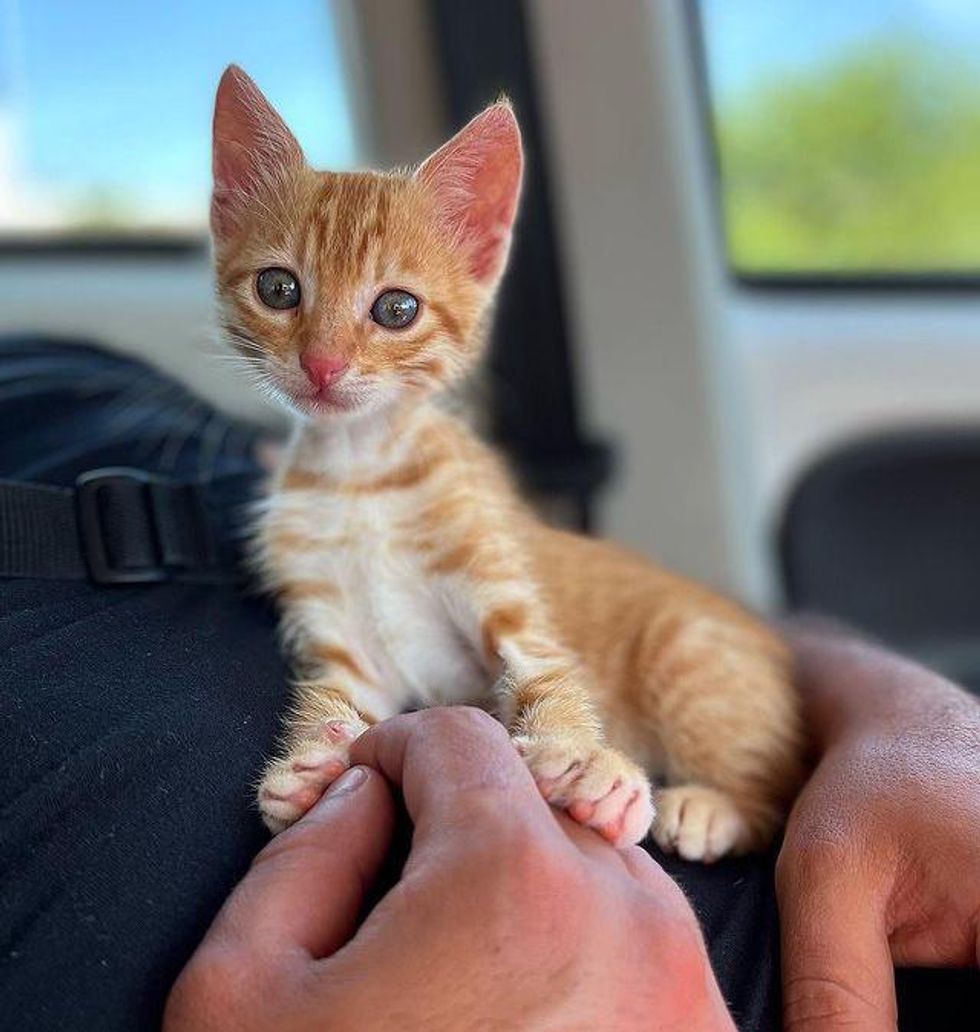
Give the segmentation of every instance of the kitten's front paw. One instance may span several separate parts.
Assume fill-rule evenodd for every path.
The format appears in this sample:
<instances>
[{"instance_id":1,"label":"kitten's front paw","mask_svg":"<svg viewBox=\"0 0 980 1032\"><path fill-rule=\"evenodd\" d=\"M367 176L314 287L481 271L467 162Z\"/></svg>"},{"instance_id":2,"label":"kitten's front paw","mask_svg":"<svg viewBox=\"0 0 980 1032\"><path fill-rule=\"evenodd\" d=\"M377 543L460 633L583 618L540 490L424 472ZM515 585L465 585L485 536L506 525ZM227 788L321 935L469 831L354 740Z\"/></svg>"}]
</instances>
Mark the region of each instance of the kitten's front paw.
<instances>
[{"instance_id":1,"label":"kitten's front paw","mask_svg":"<svg viewBox=\"0 0 980 1032\"><path fill-rule=\"evenodd\" d=\"M643 840L649 829L654 815L649 781L642 770L622 754L585 737L549 735L514 737L515 745L524 758L544 798L551 804L566 811L576 821L594 829L619 849Z\"/></svg>"},{"instance_id":2,"label":"kitten's front paw","mask_svg":"<svg viewBox=\"0 0 980 1032\"><path fill-rule=\"evenodd\" d=\"M675 852L685 859L710 863L729 853L743 851L751 846L751 830L744 816L730 797L717 790L699 785L685 785L663 789L657 793L657 815L651 830L655 841L666 853Z\"/></svg>"},{"instance_id":3,"label":"kitten's front paw","mask_svg":"<svg viewBox=\"0 0 980 1032\"><path fill-rule=\"evenodd\" d=\"M329 721L323 725L318 736L300 741L281 759L272 762L265 771L258 792L258 804L263 821L273 834L278 834L301 817L318 801L324 790L350 766L349 746L360 731L353 725L342 721Z\"/></svg>"}]
</instances>

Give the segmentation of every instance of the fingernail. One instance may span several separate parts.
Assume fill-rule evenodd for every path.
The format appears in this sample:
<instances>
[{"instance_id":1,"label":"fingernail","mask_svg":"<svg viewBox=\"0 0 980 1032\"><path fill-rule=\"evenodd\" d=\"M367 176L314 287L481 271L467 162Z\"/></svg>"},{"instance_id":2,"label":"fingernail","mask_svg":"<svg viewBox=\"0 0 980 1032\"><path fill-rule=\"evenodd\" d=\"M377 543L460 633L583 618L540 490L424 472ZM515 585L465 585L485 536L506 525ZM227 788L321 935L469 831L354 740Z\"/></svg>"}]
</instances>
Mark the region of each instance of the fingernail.
<instances>
[{"instance_id":1,"label":"fingernail","mask_svg":"<svg viewBox=\"0 0 980 1032\"><path fill-rule=\"evenodd\" d=\"M324 796L328 798L335 798L340 795L347 794L357 789L367 780L367 772L363 767L355 766L347 770L326 789Z\"/></svg>"}]
</instances>

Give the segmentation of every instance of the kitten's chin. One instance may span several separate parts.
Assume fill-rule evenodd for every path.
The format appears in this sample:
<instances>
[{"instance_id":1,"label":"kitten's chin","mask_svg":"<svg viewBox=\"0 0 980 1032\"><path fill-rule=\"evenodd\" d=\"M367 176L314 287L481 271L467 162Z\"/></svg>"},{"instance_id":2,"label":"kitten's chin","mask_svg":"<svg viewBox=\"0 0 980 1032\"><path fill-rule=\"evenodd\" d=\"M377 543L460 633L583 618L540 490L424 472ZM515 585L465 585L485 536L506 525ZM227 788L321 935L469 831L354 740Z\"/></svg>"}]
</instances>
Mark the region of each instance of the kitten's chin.
<instances>
[{"instance_id":1,"label":"kitten's chin","mask_svg":"<svg viewBox=\"0 0 980 1032\"><path fill-rule=\"evenodd\" d=\"M355 413L365 406L361 399L342 396L319 395L297 399L297 403L310 415L327 417L348 415Z\"/></svg>"}]
</instances>

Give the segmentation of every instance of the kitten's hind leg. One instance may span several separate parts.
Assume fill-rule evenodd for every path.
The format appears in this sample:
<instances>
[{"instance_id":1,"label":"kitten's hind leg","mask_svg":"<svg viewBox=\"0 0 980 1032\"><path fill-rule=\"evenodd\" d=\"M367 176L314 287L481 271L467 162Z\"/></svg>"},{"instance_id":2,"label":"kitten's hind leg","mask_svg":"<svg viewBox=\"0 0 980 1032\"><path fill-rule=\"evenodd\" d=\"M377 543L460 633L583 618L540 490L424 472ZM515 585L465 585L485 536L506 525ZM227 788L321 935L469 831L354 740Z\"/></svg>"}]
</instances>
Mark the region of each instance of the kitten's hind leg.
<instances>
[{"instance_id":1,"label":"kitten's hind leg","mask_svg":"<svg viewBox=\"0 0 980 1032\"><path fill-rule=\"evenodd\" d=\"M329 683L308 682L296 686L294 703L287 721L287 731L282 755L266 766L258 790L258 804L264 823L276 835L296 821L314 805L327 787L350 766L349 751L351 743L374 721L357 709L345 691Z\"/></svg>"},{"instance_id":2,"label":"kitten's hind leg","mask_svg":"<svg viewBox=\"0 0 980 1032\"><path fill-rule=\"evenodd\" d=\"M696 616L675 626L674 632L653 643L650 662L644 664L649 683L637 699L642 719L656 729L668 784L657 795L653 837L662 848L690 860L711 862L725 855L765 848L776 833L801 778L803 747L798 698L792 680L788 655L777 639L763 627Z\"/></svg>"}]
</instances>

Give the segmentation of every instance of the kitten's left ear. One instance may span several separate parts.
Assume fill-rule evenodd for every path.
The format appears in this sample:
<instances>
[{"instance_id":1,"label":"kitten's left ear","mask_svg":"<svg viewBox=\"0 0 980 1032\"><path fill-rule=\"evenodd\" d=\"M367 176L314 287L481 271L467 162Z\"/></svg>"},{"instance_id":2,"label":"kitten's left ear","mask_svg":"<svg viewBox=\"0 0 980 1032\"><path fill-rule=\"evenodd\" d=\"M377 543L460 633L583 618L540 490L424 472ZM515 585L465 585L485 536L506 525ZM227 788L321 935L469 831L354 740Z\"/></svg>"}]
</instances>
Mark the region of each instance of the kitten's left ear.
<instances>
[{"instance_id":1,"label":"kitten's left ear","mask_svg":"<svg viewBox=\"0 0 980 1032\"><path fill-rule=\"evenodd\" d=\"M501 273L506 259L519 198L523 164L520 131L510 103L503 100L484 110L420 166L415 176L432 190L440 217L456 242L464 248L472 274L481 282L492 283Z\"/></svg>"}]
</instances>

